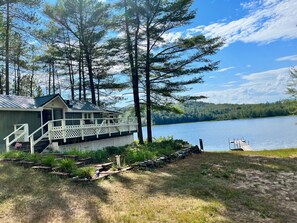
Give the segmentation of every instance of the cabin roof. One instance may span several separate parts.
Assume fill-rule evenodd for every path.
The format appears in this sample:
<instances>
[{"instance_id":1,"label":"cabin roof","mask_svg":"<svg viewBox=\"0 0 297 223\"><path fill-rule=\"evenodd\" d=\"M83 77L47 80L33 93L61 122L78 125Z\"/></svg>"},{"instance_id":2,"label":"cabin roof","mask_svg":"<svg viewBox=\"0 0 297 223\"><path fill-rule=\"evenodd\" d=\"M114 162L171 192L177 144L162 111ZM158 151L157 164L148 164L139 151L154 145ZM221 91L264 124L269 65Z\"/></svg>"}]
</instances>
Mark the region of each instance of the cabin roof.
<instances>
[{"instance_id":1,"label":"cabin roof","mask_svg":"<svg viewBox=\"0 0 297 223\"><path fill-rule=\"evenodd\" d=\"M35 98L35 102L37 107L40 107L46 104L50 101L59 96L59 94L54 94L56 95L49 95ZM62 97L61 99L63 100Z\"/></svg>"},{"instance_id":2,"label":"cabin roof","mask_svg":"<svg viewBox=\"0 0 297 223\"><path fill-rule=\"evenodd\" d=\"M67 102L68 107L72 110L77 111L98 111L102 112L106 111L93 104L87 101L86 101L71 100Z\"/></svg>"},{"instance_id":3,"label":"cabin roof","mask_svg":"<svg viewBox=\"0 0 297 223\"><path fill-rule=\"evenodd\" d=\"M0 109L11 110L25 110L29 109L32 110L38 110L53 100L58 97L64 102L66 107L68 107L70 111L74 111L79 112L79 111L92 112L102 112L111 113L111 112L115 113L115 111L106 110L99 107L87 101L83 101L73 100L66 101L59 95L61 94L50 95L34 98L27 97L23 96L7 95L1 95L0 93Z\"/></svg>"},{"instance_id":4,"label":"cabin roof","mask_svg":"<svg viewBox=\"0 0 297 223\"><path fill-rule=\"evenodd\" d=\"M7 95L0 95L0 108L4 108L19 109L37 109L38 107L35 102L34 98L27 97L23 96Z\"/></svg>"}]
</instances>

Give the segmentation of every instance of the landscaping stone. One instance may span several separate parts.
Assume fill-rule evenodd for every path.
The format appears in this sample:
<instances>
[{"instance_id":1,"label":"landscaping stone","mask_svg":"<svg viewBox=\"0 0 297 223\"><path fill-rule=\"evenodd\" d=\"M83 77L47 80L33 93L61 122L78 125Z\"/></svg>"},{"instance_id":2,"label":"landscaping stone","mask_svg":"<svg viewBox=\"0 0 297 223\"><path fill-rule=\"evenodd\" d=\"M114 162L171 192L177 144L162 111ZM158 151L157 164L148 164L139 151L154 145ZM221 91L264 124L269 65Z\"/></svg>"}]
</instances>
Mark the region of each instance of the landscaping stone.
<instances>
[{"instance_id":1,"label":"landscaping stone","mask_svg":"<svg viewBox=\"0 0 297 223\"><path fill-rule=\"evenodd\" d=\"M55 175L61 177L70 177L70 173L63 172L59 172L53 171L54 172L50 172L50 174Z\"/></svg>"},{"instance_id":2,"label":"landscaping stone","mask_svg":"<svg viewBox=\"0 0 297 223\"><path fill-rule=\"evenodd\" d=\"M30 168L37 170L41 170L47 172L48 172L52 171L52 167L46 166L33 166Z\"/></svg>"},{"instance_id":3,"label":"landscaping stone","mask_svg":"<svg viewBox=\"0 0 297 223\"><path fill-rule=\"evenodd\" d=\"M168 163L170 163L178 160L183 159L188 156L194 153L200 153L202 152L197 145L195 146L184 148L171 154L167 156L162 156L155 160L149 160L137 163L132 166L133 168L141 170L147 169L151 169L158 168L162 167Z\"/></svg>"}]
</instances>

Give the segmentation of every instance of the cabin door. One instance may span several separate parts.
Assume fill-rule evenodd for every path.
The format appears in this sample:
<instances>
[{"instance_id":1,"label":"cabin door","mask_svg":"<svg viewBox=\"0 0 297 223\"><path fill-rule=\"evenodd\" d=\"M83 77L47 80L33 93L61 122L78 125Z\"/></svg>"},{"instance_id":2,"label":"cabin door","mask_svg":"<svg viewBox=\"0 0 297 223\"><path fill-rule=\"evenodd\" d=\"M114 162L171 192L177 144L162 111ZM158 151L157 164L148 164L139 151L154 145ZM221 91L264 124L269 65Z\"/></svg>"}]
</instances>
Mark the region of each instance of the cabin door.
<instances>
[{"instance_id":1,"label":"cabin door","mask_svg":"<svg viewBox=\"0 0 297 223\"><path fill-rule=\"evenodd\" d=\"M42 116L43 124L47 123L48 121L52 120L52 110L50 109L46 109L48 110L43 110L42 112ZM48 130L48 126L45 126L44 129L45 132L49 131Z\"/></svg>"}]
</instances>

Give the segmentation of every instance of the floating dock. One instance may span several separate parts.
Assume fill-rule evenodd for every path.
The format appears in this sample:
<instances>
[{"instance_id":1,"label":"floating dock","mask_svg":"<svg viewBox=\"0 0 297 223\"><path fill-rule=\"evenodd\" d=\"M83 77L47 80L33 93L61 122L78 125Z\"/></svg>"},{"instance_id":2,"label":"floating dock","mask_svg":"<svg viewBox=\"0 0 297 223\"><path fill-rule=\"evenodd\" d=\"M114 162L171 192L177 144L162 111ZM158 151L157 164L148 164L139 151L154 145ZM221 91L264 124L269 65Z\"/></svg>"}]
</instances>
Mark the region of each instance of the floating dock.
<instances>
[{"instance_id":1,"label":"floating dock","mask_svg":"<svg viewBox=\"0 0 297 223\"><path fill-rule=\"evenodd\" d=\"M233 151L251 151L253 150L251 146L245 141L247 140L241 139L236 139L238 140L233 140L229 141L229 149ZM231 144L233 144L233 149L231 145Z\"/></svg>"}]
</instances>

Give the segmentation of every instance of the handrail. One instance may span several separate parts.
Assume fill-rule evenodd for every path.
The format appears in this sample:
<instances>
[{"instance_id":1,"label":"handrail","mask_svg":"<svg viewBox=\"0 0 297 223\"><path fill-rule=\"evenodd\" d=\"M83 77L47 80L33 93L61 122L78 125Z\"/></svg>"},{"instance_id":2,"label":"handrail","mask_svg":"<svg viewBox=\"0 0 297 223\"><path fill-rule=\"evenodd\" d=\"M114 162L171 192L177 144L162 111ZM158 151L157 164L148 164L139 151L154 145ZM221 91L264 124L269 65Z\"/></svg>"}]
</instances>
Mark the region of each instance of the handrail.
<instances>
[{"instance_id":1,"label":"handrail","mask_svg":"<svg viewBox=\"0 0 297 223\"><path fill-rule=\"evenodd\" d=\"M4 138L3 140L5 140L16 133L18 131L22 129L20 128L22 128L26 125L24 124L22 125L18 128L15 130L13 131L15 132L13 132Z\"/></svg>"},{"instance_id":2,"label":"handrail","mask_svg":"<svg viewBox=\"0 0 297 223\"><path fill-rule=\"evenodd\" d=\"M17 124L21 126L16 129L10 134L3 139L5 142L6 140L6 150L8 153L10 149L9 148L11 145L19 139L27 134L28 134L28 124ZM13 141L9 141L9 138L13 135L15 135L18 131L22 130L20 129L23 129L23 132L12 140Z\"/></svg>"},{"instance_id":3,"label":"handrail","mask_svg":"<svg viewBox=\"0 0 297 223\"><path fill-rule=\"evenodd\" d=\"M37 129L32 133L29 135L29 139L32 135L33 137L37 132L41 130L47 125L48 125L49 122L50 122L52 121L48 121L48 122L47 122ZM42 135L43 135L43 134L42 133Z\"/></svg>"},{"instance_id":4,"label":"handrail","mask_svg":"<svg viewBox=\"0 0 297 223\"><path fill-rule=\"evenodd\" d=\"M48 131L44 133L43 130L43 129L46 125L47 127L49 123L53 121L48 121L29 135L30 143L30 148L31 154L34 154L34 146L46 135L48 135ZM42 133L40 137L36 140L34 140L34 135L38 132L40 131L41 129L41 133Z\"/></svg>"}]
</instances>

